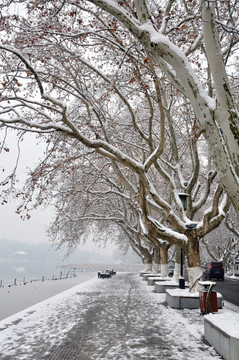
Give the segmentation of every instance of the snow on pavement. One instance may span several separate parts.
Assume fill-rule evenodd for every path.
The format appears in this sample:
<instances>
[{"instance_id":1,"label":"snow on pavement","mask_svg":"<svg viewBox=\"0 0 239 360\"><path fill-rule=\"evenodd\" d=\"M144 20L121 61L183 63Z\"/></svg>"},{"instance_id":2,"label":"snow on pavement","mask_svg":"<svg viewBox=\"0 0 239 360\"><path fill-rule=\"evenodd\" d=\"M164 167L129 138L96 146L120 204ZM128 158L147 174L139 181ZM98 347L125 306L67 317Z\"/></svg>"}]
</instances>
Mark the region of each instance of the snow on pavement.
<instances>
[{"instance_id":1,"label":"snow on pavement","mask_svg":"<svg viewBox=\"0 0 239 360\"><path fill-rule=\"evenodd\" d=\"M7 360L89 360L108 359L121 360L125 359L134 360L142 359L153 360L204 360L221 359L214 349L203 342L203 319L198 310L177 310L168 308L165 302L165 294L154 293L151 287L146 284L138 274L120 273L110 279L92 279L27 309L0 322L0 360Z\"/></svg>"}]
</instances>

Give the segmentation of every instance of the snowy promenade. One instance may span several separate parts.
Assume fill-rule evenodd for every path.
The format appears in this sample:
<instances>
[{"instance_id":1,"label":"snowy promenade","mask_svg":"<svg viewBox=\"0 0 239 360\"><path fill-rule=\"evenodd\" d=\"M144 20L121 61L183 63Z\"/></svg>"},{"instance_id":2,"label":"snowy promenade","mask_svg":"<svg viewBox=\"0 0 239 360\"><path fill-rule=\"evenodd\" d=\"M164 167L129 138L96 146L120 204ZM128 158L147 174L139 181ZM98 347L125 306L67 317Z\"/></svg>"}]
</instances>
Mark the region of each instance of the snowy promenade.
<instances>
[{"instance_id":1,"label":"snowy promenade","mask_svg":"<svg viewBox=\"0 0 239 360\"><path fill-rule=\"evenodd\" d=\"M152 288L147 285L138 274L120 273L110 279L92 279L27 309L0 322L0 360L96 360L100 359L125 360L137 360L141 359L150 360L208 360L222 359L213 348L203 342L203 317L199 315L199 310L176 310L168 308L165 303L165 294L152 293Z\"/></svg>"}]
</instances>

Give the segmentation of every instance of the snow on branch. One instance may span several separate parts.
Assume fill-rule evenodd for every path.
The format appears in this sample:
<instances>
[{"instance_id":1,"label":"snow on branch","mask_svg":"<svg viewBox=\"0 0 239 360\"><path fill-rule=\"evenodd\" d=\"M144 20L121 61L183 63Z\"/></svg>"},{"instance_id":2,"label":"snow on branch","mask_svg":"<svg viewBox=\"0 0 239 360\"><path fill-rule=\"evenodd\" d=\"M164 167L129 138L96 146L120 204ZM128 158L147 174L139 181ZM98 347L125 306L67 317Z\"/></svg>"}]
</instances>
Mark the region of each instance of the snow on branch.
<instances>
[{"instance_id":1,"label":"snow on branch","mask_svg":"<svg viewBox=\"0 0 239 360\"><path fill-rule=\"evenodd\" d=\"M148 220L157 228L158 232L158 236L162 238L162 239L174 241L180 243L187 244L188 240L186 235L183 234L170 229L171 228L166 227L150 216L148 216Z\"/></svg>"}]
</instances>

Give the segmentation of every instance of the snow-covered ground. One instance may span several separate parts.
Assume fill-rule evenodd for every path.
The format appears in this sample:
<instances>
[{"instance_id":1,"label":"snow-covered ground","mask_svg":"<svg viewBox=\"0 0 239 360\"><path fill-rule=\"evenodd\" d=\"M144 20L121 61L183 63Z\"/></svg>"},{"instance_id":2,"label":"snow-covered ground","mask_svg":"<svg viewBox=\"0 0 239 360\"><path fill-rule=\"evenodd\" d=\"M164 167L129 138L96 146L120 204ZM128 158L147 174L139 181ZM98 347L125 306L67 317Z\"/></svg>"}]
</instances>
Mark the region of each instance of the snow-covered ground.
<instances>
[{"instance_id":1,"label":"snow-covered ground","mask_svg":"<svg viewBox=\"0 0 239 360\"><path fill-rule=\"evenodd\" d=\"M96 278L91 279L31 307L8 318L0 321L0 349L1 359L22 360L63 359L75 359L94 360L98 359L163 360L204 360L221 359L214 349L203 341L204 326L203 319L198 310L177 310L167 307L165 303L165 294L154 293L151 287L137 274L122 273L112 278L103 280ZM64 350L67 346L75 355L68 357L54 354L64 354ZM238 312L238 308L227 303L222 313L227 310Z\"/></svg>"},{"instance_id":2,"label":"snow-covered ground","mask_svg":"<svg viewBox=\"0 0 239 360\"><path fill-rule=\"evenodd\" d=\"M239 282L239 276L232 275L231 273L227 273L226 272L225 277L229 279L238 280Z\"/></svg>"}]
</instances>

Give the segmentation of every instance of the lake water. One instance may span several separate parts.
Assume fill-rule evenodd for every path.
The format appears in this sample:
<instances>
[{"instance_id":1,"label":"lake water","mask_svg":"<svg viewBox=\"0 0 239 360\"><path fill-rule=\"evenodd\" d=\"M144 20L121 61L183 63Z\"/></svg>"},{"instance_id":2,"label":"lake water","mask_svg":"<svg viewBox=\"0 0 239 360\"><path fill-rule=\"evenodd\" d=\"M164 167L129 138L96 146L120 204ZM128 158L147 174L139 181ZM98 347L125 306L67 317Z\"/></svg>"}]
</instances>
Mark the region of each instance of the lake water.
<instances>
[{"instance_id":1,"label":"lake water","mask_svg":"<svg viewBox=\"0 0 239 360\"><path fill-rule=\"evenodd\" d=\"M28 279L40 279L44 276L45 278L60 277L62 265L73 264L77 264L96 263L100 261L103 263L107 263L112 258L106 258L93 251L91 252L82 248L77 249L75 252L68 256L66 256L67 252L67 248L63 248L56 251L53 247L43 243L37 244L27 244L16 241L12 241L3 239L0 239L0 282L12 281L15 279L19 280Z\"/></svg>"},{"instance_id":2,"label":"lake water","mask_svg":"<svg viewBox=\"0 0 239 360\"><path fill-rule=\"evenodd\" d=\"M55 276L55 277L60 275L60 269L58 264L54 262L47 261L33 260L34 261L28 260L15 260L10 259L6 260L0 260L0 281L6 282L10 282L16 279L20 281L24 278L29 280L38 279L42 279L42 277L51 277Z\"/></svg>"},{"instance_id":3,"label":"lake water","mask_svg":"<svg viewBox=\"0 0 239 360\"><path fill-rule=\"evenodd\" d=\"M87 269L79 270L75 272L61 269L61 265L65 265L66 263L62 261L55 261L55 259L50 259L34 260L24 259L20 260L12 259L4 260L0 259L0 285L8 283L21 282L33 280L52 279L59 278L72 277L75 273L77 276L92 273L96 275L96 271L91 271Z\"/></svg>"},{"instance_id":4,"label":"lake water","mask_svg":"<svg viewBox=\"0 0 239 360\"><path fill-rule=\"evenodd\" d=\"M43 277L47 278L60 277L61 271L61 266L71 263L85 262L89 258L88 254L83 251L79 252L79 251L68 257L66 257L66 249L56 251L47 244L36 244L34 245L21 243L16 241L0 240L0 282L12 282L15 278L19 281L26 280L42 279ZM63 277L66 274L62 274Z\"/></svg>"},{"instance_id":5,"label":"lake water","mask_svg":"<svg viewBox=\"0 0 239 360\"><path fill-rule=\"evenodd\" d=\"M10 284L6 284L0 287L0 321L4 319L36 304L51 297L56 295L94 277L97 275L92 272L78 274L78 275L74 277L70 277L66 279L50 280L44 280L32 281L24 283L19 280L16 285Z\"/></svg>"}]
</instances>

